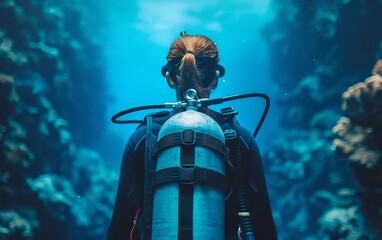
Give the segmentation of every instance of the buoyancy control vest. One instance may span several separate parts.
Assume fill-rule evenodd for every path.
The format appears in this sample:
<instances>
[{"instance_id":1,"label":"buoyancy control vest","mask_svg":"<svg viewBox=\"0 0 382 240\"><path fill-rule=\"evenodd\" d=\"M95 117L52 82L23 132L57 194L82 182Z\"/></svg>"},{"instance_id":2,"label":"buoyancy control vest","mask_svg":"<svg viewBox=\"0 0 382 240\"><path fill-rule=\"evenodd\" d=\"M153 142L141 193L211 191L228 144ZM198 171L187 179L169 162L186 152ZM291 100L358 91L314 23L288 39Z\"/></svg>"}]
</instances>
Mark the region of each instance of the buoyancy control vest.
<instances>
[{"instance_id":1,"label":"buoyancy control vest","mask_svg":"<svg viewBox=\"0 0 382 240\"><path fill-rule=\"evenodd\" d=\"M165 122L161 128L157 138L151 133L152 121L152 115L147 115L146 120L147 128L145 156L145 177L142 234L142 239L224 239L225 168L228 152L225 142L225 137L219 125L212 118L205 114L197 111L201 107L222 102L247 97L264 97L267 101L266 109L255 131L254 136L258 132L269 108L269 98L262 94L249 94L217 99L205 99L201 101L197 100L195 90L188 90L185 95L187 101L161 105L152 105L125 110L113 116L112 121L116 123L134 123L139 122L132 120L116 120L121 116L134 111L154 108L179 107L188 109L175 115ZM255 239L250 236L244 239Z\"/></svg>"}]
</instances>

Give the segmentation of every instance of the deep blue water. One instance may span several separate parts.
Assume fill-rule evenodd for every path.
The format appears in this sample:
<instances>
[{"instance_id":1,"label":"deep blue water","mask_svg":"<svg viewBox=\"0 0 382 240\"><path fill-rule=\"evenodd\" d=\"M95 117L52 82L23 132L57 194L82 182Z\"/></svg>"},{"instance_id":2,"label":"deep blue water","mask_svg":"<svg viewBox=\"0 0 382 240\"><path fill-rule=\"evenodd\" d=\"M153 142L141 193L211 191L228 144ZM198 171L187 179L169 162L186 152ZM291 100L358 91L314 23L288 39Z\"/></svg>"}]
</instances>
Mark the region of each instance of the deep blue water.
<instances>
[{"instance_id":1,"label":"deep blue water","mask_svg":"<svg viewBox=\"0 0 382 240\"><path fill-rule=\"evenodd\" d=\"M166 62L166 56L172 41L178 37L181 31L185 31L189 34L199 34L207 36L217 43L220 54L221 63L226 69L226 75L220 79L218 88L214 92L211 97L217 97L243 93L260 92L268 94L272 101L270 112L257 138L260 149L267 149L271 144L273 139L279 135L277 107L275 103L280 91L270 82L269 73L269 56L267 46L261 34L261 28L272 16L272 10L269 0L257 1L244 0L238 1L205 1L201 0L187 1L157 1L143 0L134 2L130 1L115 0L108 2L109 27L108 32L109 40L105 44L107 56L107 76L109 83L109 91L112 101L108 110L110 116L123 109L139 105L156 104L175 100L175 96L160 73L161 68ZM253 132L264 107L264 101L260 99L251 99L222 104L213 108L219 109L225 106L232 106L239 111L239 122ZM117 151L114 143L114 157L118 166L123 149L123 144L136 126L116 125L110 124L110 128L122 139ZM132 117L143 118L144 112Z\"/></svg>"},{"instance_id":2,"label":"deep blue water","mask_svg":"<svg viewBox=\"0 0 382 240\"><path fill-rule=\"evenodd\" d=\"M105 239L113 204L124 145L137 125L115 125L110 120L113 114L131 107L175 101L175 95L160 73L171 43L182 32L206 35L218 44L221 62L227 71L211 97L218 97L255 92L268 93L272 102L270 111L257 139L263 158L271 203L280 239L323 239L340 237L376 239L380 236L380 181L375 170L365 166L376 158L365 156L365 149L381 148L379 140L379 114L378 98L371 102L368 90L359 96L358 104L363 104L349 121L351 125L340 127L345 136L335 136L332 130L340 116L341 96L347 88L369 76L371 68L382 53L382 36L380 30L382 1L310 1L242 0L228 1L206 0L136 0L76 1L72 2L44 0L16 1L0 1L0 121L0 230L0 239L11 234L34 234L37 239ZM238 121L251 131L255 129L265 105L262 99L237 101L214 106L215 110L232 105L239 112ZM351 129L360 122L364 124L356 135ZM147 112L141 112L130 117L141 120ZM263 26L268 23L266 30L267 40L263 38ZM332 147L333 139L339 140L337 148ZM351 144L351 152L340 144ZM106 104L108 119L103 119ZM103 50L106 58L98 59ZM282 120L285 134L279 128ZM341 115L349 115L346 109Z\"/></svg>"}]
</instances>

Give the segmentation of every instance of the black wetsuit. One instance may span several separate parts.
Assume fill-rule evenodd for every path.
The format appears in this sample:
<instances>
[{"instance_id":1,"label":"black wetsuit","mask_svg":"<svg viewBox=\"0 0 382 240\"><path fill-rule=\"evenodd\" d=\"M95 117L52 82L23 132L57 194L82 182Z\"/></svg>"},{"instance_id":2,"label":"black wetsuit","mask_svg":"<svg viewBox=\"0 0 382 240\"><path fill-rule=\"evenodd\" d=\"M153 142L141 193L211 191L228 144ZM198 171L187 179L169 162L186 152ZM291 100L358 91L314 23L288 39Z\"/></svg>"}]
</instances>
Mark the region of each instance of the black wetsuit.
<instances>
[{"instance_id":1,"label":"black wetsuit","mask_svg":"<svg viewBox=\"0 0 382 240\"><path fill-rule=\"evenodd\" d=\"M108 240L128 240L134 224L134 219L140 202L143 198L143 192L142 188L144 180L144 163L145 155L144 151L145 147L146 125L142 124L131 136L126 146L123 157L121 166L119 183L113 215L108 234ZM277 234L272 214L265 180L260 152L252 134L247 130L239 125L238 128L240 136L244 143L243 158L249 161L247 168L249 176L250 187L248 202L252 218L256 240L270 240L277 239ZM233 239L237 238L237 230L239 222L237 215L238 210L236 198L232 197L226 202L225 219L225 234ZM153 118L153 133L156 137L159 132L160 128L167 119L177 112L171 112L165 116ZM223 130L232 128L227 120L218 113L209 110L209 115L217 121ZM134 229L134 232L139 232L141 229Z\"/></svg>"}]
</instances>

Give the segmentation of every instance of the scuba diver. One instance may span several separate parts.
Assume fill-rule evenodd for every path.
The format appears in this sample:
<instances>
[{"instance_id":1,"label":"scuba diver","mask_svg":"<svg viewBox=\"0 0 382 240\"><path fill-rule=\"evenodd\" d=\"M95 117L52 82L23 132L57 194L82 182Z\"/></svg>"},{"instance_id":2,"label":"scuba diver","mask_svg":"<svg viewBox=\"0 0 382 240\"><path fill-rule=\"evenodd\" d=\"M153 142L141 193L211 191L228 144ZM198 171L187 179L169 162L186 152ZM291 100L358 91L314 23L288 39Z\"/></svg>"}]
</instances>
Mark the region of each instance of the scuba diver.
<instances>
[{"instance_id":1,"label":"scuba diver","mask_svg":"<svg viewBox=\"0 0 382 240\"><path fill-rule=\"evenodd\" d=\"M218 86L218 79L226 72L219 62L218 50L215 43L205 36L197 35L188 35L183 31L180 37L173 42L167 56L167 63L162 69L162 74L166 79L169 86L175 90L177 102L171 105L173 111L163 111L147 115L128 140L123 156L118 187L114 209L108 232L108 240L147 239L238 239L274 240L278 238L273 218L265 180L261 156L253 135L236 121L235 115L238 113L231 108L224 108L221 113L208 108L210 92ZM115 119L130 112L146 108L136 108L113 116L112 121L116 123L124 123Z\"/></svg>"}]
</instances>

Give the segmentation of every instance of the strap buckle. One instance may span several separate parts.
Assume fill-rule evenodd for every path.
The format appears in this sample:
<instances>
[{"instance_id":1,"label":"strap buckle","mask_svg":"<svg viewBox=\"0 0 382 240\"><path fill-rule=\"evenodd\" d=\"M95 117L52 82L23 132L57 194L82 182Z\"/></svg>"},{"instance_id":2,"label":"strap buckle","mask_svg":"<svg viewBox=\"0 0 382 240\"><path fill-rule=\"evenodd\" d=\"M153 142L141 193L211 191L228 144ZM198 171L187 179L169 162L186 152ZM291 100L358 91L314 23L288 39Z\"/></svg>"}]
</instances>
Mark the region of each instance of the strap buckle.
<instances>
[{"instance_id":1,"label":"strap buckle","mask_svg":"<svg viewBox=\"0 0 382 240\"><path fill-rule=\"evenodd\" d=\"M187 164L183 164L183 165L179 167L179 183L188 185L195 184L197 179L198 166L197 168L195 165Z\"/></svg>"},{"instance_id":2,"label":"strap buckle","mask_svg":"<svg viewBox=\"0 0 382 240\"><path fill-rule=\"evenodd\" d=\"M222 108L221 111L221 115L224 116L234 116L238 114L237 110L236 112L232 107L225 107L227 108Z\"/></svg>"},{"instance_id":3,"label":"strap buckle","mask_svg":"<svg viewBox=\"0 0 382 240\"><path fill-rule=\"evenodd\" d=\"M224 135L226 140L232 140L237 138L237 132L235 130L231 129L228 129L224 131Z\"/></svg>"},{"instance_id":4,"label":"strap buckle","mask_svg":"<svg viewBox=\"0 0 382 240\"><path fill-rule=\"evenodd\" d=\"M194 145L196 141L196 133L195 131L190 129L187 129L183 131L181 135L181 141L183 145Z\"/></svg>"}]
</instances>

